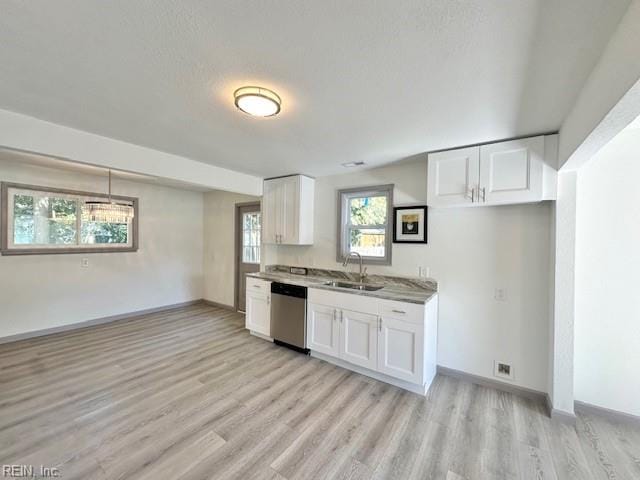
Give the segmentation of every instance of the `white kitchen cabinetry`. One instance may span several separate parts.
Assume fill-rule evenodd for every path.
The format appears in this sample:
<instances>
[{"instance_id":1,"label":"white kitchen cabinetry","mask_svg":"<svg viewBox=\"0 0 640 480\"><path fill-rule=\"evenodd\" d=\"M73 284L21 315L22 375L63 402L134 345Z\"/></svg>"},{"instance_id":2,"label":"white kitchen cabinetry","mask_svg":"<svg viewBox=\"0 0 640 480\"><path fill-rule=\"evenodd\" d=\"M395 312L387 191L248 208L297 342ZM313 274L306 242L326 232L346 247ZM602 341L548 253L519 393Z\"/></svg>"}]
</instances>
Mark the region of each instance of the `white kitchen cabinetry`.
<instances>
[{"instance_id":1,"label":"white kitchen cabinetry","mask_svg":"<svg viewBox=\"0 0 640 480\"><path fill-rule=\"evenodd\" d=\"M307 316L308 348L332 356L339 356L340 348L340 328L337 309L327 306L308 303L307 310Z\"/></svg>"},{"instance_id":2,"label":"white kitchen cabinetry","mask_svg":"<svg viewBox=\"0 0 640 480\"><path fill-rule=\"evenodd\" d=\"M375 370L377 365L378 337L378 322L379 318L375 315L368 314L346 310L340 310L340 358L353 364Z\"/></svg>"},{"instance_id":3,"label":"white kitchen cabinetry","mask_svg":"<svg viewBox=\"0 0 640 480\"><path fill-rule=\"evenodd\" d=\"M556 199L557 163L558 135L547 135L495 143L429 154L428 163L428 181L427 202L430 207L462 206L479 206L527 203Z\"/></svg>"},{"instance_id":4,"label":"white kitchen cabinetry","mask_svg":"<svg viewBox=\"0 0 640 480\"><path fill-rule=\"evenodd\" d=\"M424 331L422 325L405 321L389 316L382 316L380 320L381 324L378 349L378 364L379 372L414 383L420 383L422 376L423 364L421 360L423 356L423 341Z\"/></svg>"},{"instance_id":5,"label":"white kitchen cabinetry","mask_svg":"<svg viewBox=\"0 0 640 480\"><path fill-rule=\"evenodd\" d=\"M472 190L477 186L479 179L479 147L473 147L428 154L428 206L454 206L471 202Z\"/></svg>"},{"instance_id":6,"label":"white kitchen cabinetry","mask_svg":"<svg viewBox=\"0 0 640 480\"><path fill-rule=\"evenodd\" d=\"M270 336L270 304L271 294L270 292L271 282L249 277L247 277L246 284L246 300L245 327L252 332L268 337Z\"/></svg>"},{"instance_id":7,"label":"white kitchen cabinetry","mask_svg":"<svg viewBox=\"0 0 640 480\"><path fill-rule=\"evenodd\" d=\"M377 298L318 289L309 289L308 329L310 333L308 346L312 355L412 391L425 394L436 372L437 320L437 294L425 304L415 304L385 300Z\"/></svg>"},{"instance_id":8,"label":"white kitchen cabinetry","mask_svg":"<svg viewBox=\"0 0 640 480\"><path fill-rule=\"evenodd\" d=\"M276 244L303 245L313 244L314 226L314 179L300 175L295 175L265 180L263 191L263 229L262 233L264 243Z\"/></svg>"}]
</instances>

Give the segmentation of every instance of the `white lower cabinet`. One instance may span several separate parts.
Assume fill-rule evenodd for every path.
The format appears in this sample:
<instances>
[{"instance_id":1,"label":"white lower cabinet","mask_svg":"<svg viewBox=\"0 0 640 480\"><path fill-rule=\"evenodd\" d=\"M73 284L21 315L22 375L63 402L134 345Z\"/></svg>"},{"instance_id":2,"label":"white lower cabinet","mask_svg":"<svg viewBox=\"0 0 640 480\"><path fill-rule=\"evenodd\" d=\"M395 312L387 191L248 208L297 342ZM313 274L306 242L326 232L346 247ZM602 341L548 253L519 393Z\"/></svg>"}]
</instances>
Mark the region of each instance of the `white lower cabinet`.
<instances>
[{"instance_id":1,"label":"white lower cabinet","mask_svg":"<svg viewBox=\"0 0 640 480\"><path fill-rule=\"evenodd\" d=\"M245 327L251 331L270 337L270 286L271 282L264 281L248 277L246 290Z\"/></svg>"},{"instance_id":2,"label":"white lower cabinet","mask_svg":"<svg viewBox=\"0 0 640 480\"><path fill-rule=\"evenodd\" d=\"M424 333L423 325L408 322L394 318L382 316L378 347L378 357L377 361L379 372L414 383L420 383L423 377L423 370L424 362L422 361L424 345L423 339Z\"/></svg>"},{"instance_id":3,"label":"white lower cabinet","mask_svg":"<svg viewBox=\"0 0 640 480\"><path fill-rule=\"evenodd\" d=\"M355 312L347 310L340 310L340 358L353 364L372 369L376 369L378 346L378 317L374 315Z\"/></svg>"},{"instance_id":4,"label":"white lower cabinet","mask_svg":"<svg viewBox=\"0 0 640 480\"><path fill-rule=\"evenodd\" d=\"M338 364L361 372L374 377L424 394L435 375L436 368L437 322L437 294L424 305L404 303L354 295L309 289L308 316L308 347L312 352L339 360Z\"/></svg>"},{"instance_id":5,"label":"white lower cabinet","mask_svg":"<svg viewBox=\"0 0 640 480\"><path fill-rule=\"evenodd\" d=\"M340 348L340 327L337 315L337 310L331 307L309 303L307 307L307 327L308 343L307 347L311 350L337 357L339 356Z\"/></svg>"}]
</instances>

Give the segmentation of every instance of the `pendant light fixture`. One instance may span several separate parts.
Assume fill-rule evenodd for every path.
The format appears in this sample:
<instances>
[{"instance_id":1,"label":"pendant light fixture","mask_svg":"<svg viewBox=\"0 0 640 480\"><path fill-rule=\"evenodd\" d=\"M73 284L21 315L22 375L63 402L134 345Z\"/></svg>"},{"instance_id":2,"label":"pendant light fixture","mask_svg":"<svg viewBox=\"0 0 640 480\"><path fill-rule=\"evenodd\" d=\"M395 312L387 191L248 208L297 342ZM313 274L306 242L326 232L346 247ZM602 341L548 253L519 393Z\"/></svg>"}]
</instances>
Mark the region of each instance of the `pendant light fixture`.
<instances>
[{"instance_id":1,"label":"pendant light fixture","mask_svg":"<svg viewBox=\"0 0 640 480\"><path fill-rule=\"evenodd\" d=\"M280 112L281 106L281 98L274 92L265 88L252 86L238 88L234 93L234 99L236 107L243 112L253 116L266 117L275 116Z\"/></svg>"},{"instance_id":2,"label":"pendant light fixture","mask_svg":"<svg viewBox=\"0 0 640 480\"><path fill-rule=\"evenodd\" d=\"M111 170L108 170L108 197L107 201L86 201L82 207L82 219L89 222L108 223L114 223L119 224L130 223L134 216L134 209L132 205L121 203L117 203L112 200L111 193Z\"/></svg>"}]
</instances>

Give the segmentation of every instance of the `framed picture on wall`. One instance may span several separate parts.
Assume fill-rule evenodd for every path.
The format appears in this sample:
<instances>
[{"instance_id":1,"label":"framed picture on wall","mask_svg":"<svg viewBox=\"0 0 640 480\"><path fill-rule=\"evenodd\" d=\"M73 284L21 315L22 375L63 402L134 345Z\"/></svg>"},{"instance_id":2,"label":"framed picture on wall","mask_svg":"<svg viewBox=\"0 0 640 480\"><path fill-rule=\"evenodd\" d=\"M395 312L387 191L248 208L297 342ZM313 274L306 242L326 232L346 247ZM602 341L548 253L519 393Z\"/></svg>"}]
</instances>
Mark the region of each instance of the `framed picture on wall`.
<instances>
[{"instance_id":1,"label":"framed picture on wall","mask_svg":"<svg viewBox=\"0 0 640 480\"><path fill-rule=\"evenodd\" d=\"M408 206L404 207L394 207L393 239L393 243L427 243L427 206Z\"/></svg>"}]
</instances>

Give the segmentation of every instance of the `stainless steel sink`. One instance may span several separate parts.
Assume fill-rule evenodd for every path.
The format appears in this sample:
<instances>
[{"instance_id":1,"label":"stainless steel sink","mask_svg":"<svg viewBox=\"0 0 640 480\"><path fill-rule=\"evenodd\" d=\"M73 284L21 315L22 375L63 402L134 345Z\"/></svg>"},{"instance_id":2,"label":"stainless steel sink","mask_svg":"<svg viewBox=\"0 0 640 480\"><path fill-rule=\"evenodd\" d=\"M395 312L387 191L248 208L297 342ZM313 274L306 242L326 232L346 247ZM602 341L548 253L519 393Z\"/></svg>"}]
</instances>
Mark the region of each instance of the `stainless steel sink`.
<instances>
[{"instance_id":1,"label":"stainless steel sink","mask_svg":"<svg viewBox=\"0 0 640 480\"><path fill-rule=\"evenodd\" d=\"M380 285L374 285L358 283L354 283L338 281L329 281L323 283L323 285L340 288L344 288L348 289L364 291L374 291L379 290L384 287Z\"/></svg>"}]
</instances>

